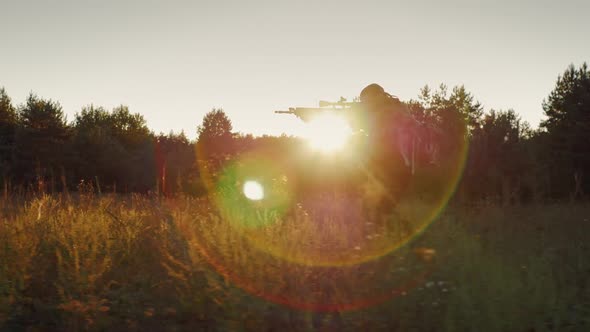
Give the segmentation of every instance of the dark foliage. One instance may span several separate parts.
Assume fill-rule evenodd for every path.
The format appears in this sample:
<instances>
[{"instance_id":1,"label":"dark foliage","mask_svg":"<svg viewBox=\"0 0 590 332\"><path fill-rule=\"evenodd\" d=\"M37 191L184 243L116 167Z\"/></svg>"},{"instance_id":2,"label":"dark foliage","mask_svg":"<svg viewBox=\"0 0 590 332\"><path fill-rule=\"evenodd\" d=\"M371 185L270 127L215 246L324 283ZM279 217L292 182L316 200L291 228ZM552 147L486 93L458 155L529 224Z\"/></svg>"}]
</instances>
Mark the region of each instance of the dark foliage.
<instances>
[{"instance_id":1,"label":"dark foliage","mask_svg":"<svg viewBox=\"0 0 590 332\"><path fill-rule=\"evenodd\" d=\"M4 89L0 89L0 182L5 190L30 190L59 191L76 189L82 182L91 184L95 191L140 192L156 191L166 194L184 193L199 195L206 192L206 178L238 156L261 150L271 160L282 160L307 173L312 171L305 158L284 158L298 148L299 141L292 137L256 137L233 132L232 122L221 109L215 109L206 114L197 129L198 139L193 143L183 133L153 134L142 115L131 113L125 105L109 111L92 105L85 107L68 124L59 103L30 94L23 105L15 107ZM418 99L406 103L421 127L416 129L424 148L417 152L416 158L425 164L433 159L433 155L451 155L461 153L461 145L468 146L466 165L458 192L461 199L472 201L492 200L507 204L533 200L579 198L590 190L590 73L585 62L579 69L571 65L557 80L555 88L542 104L546 117L538 130L532 130L528 123L522 121L514 110L485 110L462 85L449 90L444 84L434 91L427 86L422 89ZM443 164L438 172L446 172Z\"/></svg>"}]
</instances>

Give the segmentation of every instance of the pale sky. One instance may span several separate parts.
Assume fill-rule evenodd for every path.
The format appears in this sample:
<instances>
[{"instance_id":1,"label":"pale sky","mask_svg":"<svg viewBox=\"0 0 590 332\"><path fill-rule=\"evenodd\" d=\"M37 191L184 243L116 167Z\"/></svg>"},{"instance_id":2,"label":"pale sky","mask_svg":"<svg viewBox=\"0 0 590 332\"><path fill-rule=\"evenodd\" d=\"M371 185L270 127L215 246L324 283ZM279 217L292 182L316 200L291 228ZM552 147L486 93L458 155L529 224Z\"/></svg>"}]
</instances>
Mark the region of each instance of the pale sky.
<instances>
[{"instance_id":1,"label":"pale sky","mask_svg":"<svg viewBox=\"0 0 590 332\"><path fill-rule=\"evenodd\" d=\"M543 0L447 1L331 1L259 1L194 1L54 0L48 1L0 0L0 83L17 104L23 103L30 90L42 97L60 101L70 121L83 106L91 103L108 108L123 104L144 115L150 128L157 132L183 129L191 139L204 114L213 108L223 108L232 120L236 131L260 134L297 134L300 123L295 117L276 115L272 111L295 106L317 106L319 99L336 100L341 96L352 98L367 84L375 82L403 100L414 98L425 83L432 86L464 84L487 109L513 109L536 128L542 116L542 101L554 87L557 77L572 63L577 66L590 61L590 0L547 1Z\"/></svg>"}]
</instances>

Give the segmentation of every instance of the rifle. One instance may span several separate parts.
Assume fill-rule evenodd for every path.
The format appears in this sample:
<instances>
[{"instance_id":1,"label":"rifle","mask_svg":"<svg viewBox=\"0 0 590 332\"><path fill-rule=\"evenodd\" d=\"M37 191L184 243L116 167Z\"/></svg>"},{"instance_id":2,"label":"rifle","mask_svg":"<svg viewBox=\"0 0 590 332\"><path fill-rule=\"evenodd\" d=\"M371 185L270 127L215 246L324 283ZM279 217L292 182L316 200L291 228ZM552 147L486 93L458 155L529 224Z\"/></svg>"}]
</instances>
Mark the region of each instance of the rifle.
<instances>
[{"instance_id":1,"label":"rifle","mask_svg":"<svg viewBox=\"0 0 590 332\"><path fill-rule=\"evenodd\" d=\"M293 114L305 122L309 122L316 116L320 114L331 113L337 114L341 116L344 116L347 121L352 121L354 112L358 111L362 104L358 102L347 102L345 98L341 98L338 102L319 101L319 107L292 107L287 111L275 111L276 114Z\"/></svg>"}]
</instances>

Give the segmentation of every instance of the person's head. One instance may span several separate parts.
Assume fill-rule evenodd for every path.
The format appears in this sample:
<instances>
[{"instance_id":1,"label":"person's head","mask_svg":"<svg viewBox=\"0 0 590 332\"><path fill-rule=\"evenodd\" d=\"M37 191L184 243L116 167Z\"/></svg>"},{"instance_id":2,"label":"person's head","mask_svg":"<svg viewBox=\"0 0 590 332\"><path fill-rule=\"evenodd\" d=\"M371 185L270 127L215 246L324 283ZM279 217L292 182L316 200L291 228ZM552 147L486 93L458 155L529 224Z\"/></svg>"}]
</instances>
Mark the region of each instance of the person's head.
<instances>
[{"instance_id":1,"label":"person's head","mask_svg":"<svg viewBox=\"0 0 590 332\"><path fill-rule=\"evenodd\" d=\"M380 85L374 83L367 86L361 91L360 98L361 102L371 108L381 105L390 97Z\"/></svg>"}]
</instances>

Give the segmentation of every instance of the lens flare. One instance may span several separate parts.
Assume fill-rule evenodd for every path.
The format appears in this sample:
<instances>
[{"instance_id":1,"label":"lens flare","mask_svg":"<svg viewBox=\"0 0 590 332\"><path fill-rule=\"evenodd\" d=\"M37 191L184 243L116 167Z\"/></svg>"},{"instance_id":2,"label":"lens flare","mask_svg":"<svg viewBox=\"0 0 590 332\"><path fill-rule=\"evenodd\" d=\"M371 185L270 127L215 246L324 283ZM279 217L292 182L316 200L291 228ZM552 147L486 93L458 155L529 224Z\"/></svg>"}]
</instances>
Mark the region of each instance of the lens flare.
<instances>
[{"instance_id":1,"label":"lens flare","mask_svg":"<svg viewBox=\"0 0 590 332\"><path fill-rule=\"evenodd\" d=\"M243 188L243 192L246 197L247 198L254 201L258 201L263 199L264 197L264 189L260 183L256 181L250 180L245 182Z\"/></svg>"},{"instance_id":2,"label":"lens flare","mask_svg":"<svg viewBox=\"0 0 590 332\"><path fill-rule=\"evenodd\" d=\"M304 136L308 141L311 147L315 150L327 153L342 150L347 144L352 132L351 128L345 119L335 114L326 113L318 116L311 121L308 125L307 130Z\"/></svg>"},{"instance_id":3,"label":"lens flare","mask_svg":"<svg viewBox=\"0 0 590 332\"><path fill-rule=\"evenodd\" d=\"M398 192L396 188L403 177L388 173L406 167L398 155L381 153L372 141L357 143L345 120L328 113L315 119L307 129L306 142L294 148L256 148L216 167L204 162L198 164L201 177L208 190L207 216L214 216L214 222L195 232L196 240L192 242L214 269L243 290L272 302L303 310L333 311L352 310L372 306L404 294L421 285L431 273L438 249L420 248L411 251L411 244L438 216L446 207L460 180L467 156L468 142L464 125L455 131L446 131L437 141L442 151L436 165L419 163L406 190ZM392 208L386 207L379 201L382 194L373 202L376 185L383 185L387 194L396 200ZM320 151L329 153L327 158L318 158L318 153L309 153L308 144ZM378 175L376 184L366 179L365 173ZM415 255L420 259L409 264L409 255ZM346 153L330 154L344 148ZM275 289L268 285L283 285Z\"/></svg>"}]
</instances>

